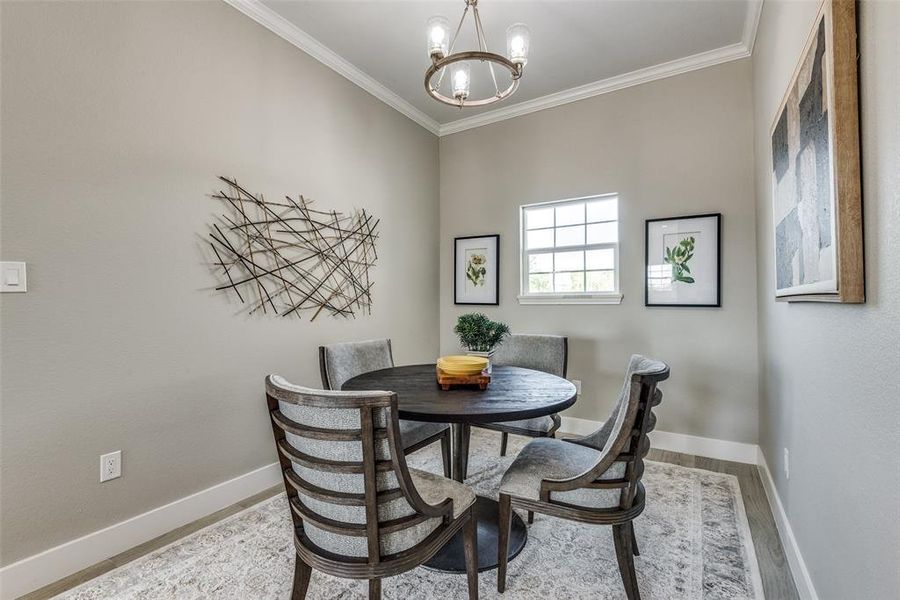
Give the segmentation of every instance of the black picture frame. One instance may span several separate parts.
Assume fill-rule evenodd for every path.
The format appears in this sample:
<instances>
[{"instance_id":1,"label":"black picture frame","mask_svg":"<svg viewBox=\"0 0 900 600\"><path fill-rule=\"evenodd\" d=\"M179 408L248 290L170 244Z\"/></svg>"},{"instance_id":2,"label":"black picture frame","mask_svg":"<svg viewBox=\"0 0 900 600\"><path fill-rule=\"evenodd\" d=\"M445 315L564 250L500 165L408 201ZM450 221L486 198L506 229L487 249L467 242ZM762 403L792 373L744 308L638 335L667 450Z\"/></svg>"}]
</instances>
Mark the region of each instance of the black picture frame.
<instances>
[{"instance_id":1,"label":"black picture frame","mask_svg":"<svg viewBox=\"0 0 900 600\"><path fill-rule=\"evenodd\" d=\"M497 306L500 302L499 292L500 284L500 234L490 234L488 235L478 235L455 237L454 242L453 265L454 297L454 305L474 305ZM459 257L460 243L462 242L479 239L491 240L495 248L494 256L495 258L493 267L494 271L493 301L470 301L460 300L459 277L457 270L459 266Z\"/></svg>"},{"instance_id":2,"label":"black picture frame","mask_svg":"<svg viewBox=\"0 0 900 600\"><path fill-rule=\"evenodd\" d=\"M705 308L721 308L722 302L722 213L705 213L698 214L645 220L645 252L644 275L644 298L646 307L682 307ZM650 232L651 224L663 222L698 219L709 219L713 217L716 221L716 295L715 302L705 303L662 303L650 301L649 275L650 257Z\"/></svg>"}]
</instances>

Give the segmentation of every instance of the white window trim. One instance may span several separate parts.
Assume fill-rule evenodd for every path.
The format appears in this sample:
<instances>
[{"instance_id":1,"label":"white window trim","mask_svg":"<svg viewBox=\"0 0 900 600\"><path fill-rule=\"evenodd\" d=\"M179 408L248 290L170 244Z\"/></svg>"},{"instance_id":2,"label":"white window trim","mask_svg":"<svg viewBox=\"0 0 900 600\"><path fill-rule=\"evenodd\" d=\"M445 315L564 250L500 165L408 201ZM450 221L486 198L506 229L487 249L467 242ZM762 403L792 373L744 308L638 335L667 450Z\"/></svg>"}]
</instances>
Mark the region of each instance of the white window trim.
<instances>
[{"instance_id":1,"label":"white window trim","mask_svg":"<svg viewBox=\"0 0 900 600\"><path fill-rule=\"evenodd\" d=\"M602 248L614 248L615 260L614 269L615 285L616 291L612 292L538 293L526 293L528 271L527 258L530 253L535 252L560 251L564 248L545 248L528 251L525 247L525 214L526 210L538 207L551 205L556 207L585 202L591 200L618 197L618 193L611 193L535 203L519 206L519 239L520 292L518 296L518 302L522 305L573 305L602 304L618 304L622 302L623 296L620 291L619 271L620 257L619 247L620 243L586 244L576 248L586 250ZM617 229L619 221L617 217Z\"/></svg>"},{"instance_id":2,"label":"white window trim","mask_svg":"<svg viewBox=\"0 0 900 600\"><path fill-rule=\"evenodd\" d=\"M520 305L588 305L621 304L624 296L620 293L606 292L608 293L588 293L572 295L552 293L538 294L527 294L518 296L518 301Z\"/></svg>"}]
</instances>

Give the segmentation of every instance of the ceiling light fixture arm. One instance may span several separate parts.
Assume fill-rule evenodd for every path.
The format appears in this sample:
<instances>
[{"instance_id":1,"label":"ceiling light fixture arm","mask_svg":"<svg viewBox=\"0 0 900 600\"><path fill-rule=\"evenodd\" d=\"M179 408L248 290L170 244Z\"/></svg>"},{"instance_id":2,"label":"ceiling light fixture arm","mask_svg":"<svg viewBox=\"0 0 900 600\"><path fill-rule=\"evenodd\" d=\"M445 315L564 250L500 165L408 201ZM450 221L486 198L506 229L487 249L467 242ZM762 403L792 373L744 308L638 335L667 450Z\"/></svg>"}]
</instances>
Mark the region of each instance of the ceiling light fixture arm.
<instances>
[{"instance_id":1,"label":"ceiling light fixture arm","mask_svg":"<svg viewBox=\"0 0 900 600\"><path fill-rule=\"evenodd\" d=\"M459 99L445 96L431 86L431 80L437 72L454 63L469 60L489 61L504 67L509 70L512 80L510 86L504 90L499 91L498 95L480 100L466 100L462 102L462 106L470 107L485 106L510 96L517 89L522 73L521 66L514 63L502 56L491 53L479 51L468 51L453 54L439 60L435 60L425 74L425 87L430 96L442 103L457 107L461 106Z\"/></svg>"},{"instance_id":2,"label":"ceiling light fixture arm","mask_svg":"<svg viewBox=\"0 0 900 600\"><path fill-rule=\"evenodd\" d=\"M489 52L488 49L482 23L480 17L477 6L477 4L473 4L473 10L476 29L476 34L479 39L479 44L482 51ZM489 62L488 63L489 68L495 89L495 94L499 97L500 93L494 69L493 63Z\"/></svg>"}]
</instances>

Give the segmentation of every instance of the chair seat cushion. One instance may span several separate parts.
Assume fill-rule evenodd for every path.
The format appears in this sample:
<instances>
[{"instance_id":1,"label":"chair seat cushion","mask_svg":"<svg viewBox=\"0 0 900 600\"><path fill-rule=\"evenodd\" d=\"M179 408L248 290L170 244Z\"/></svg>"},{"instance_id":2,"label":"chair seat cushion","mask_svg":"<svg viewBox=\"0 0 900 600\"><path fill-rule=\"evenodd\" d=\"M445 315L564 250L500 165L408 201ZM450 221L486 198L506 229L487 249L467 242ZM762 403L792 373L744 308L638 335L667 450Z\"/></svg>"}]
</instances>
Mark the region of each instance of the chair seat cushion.
<instances>
[{"instance_id":1,"label":"chair seat cushion","mask_svg":"<svg viewBox=\"0 0 900 600\"><path fill-rule=\"evenodd\" d=\"M520 431L523 435L527 435L533 432L538 433L547 433L556 425L551 416L544 416L536 418L490 424L478 425L491 430L495 428L506 430L507 429L515 429Z\"/></svg>"},{"instance_id":2,"label":"chair seat cushion","mask_svg":"<svg viewBox=\"0 0 900 600\"><path fill-rule=\"evenodd\" d=\"M448 498L453 499L454 518L459 516L475 502L476 496L471 488L463 484L429 472L410 468L409 470L413 483L423 500L427 503L433 505L438 504Z\"/></svg>"},{"instance_id":3,"label":"chair seat cushion","mask_svg":"<svg viewBox=\"0 0 900 600\"><path fill-rule=\"evenodd\" d=\"M445 423L422 422L418 421L400 420L401 441L404 449L408 448L432 436L436 435L450 427Z\"/></svg>"},{"instance_id":4,"label":"chair seat cushion","mask_svg":"<svg viewBox=\"0 0 900 600\"><path fill-rule=\"evenodd\" d=\"M579 475L590 469L598 463L602 455L601 451L551 438L539 438L528 443L515 459L502 478L500 485L500 492L512 496L530 500L539 500L541 481L545 479L568 479ZM550 498L554 500L592 508L605 508L617 506L619 501L620 489L579 489L565 492L552 492ZM606 480L623 478L625 471L625 462L615 462L600 478Z\"/></svg>"}]
</instances>

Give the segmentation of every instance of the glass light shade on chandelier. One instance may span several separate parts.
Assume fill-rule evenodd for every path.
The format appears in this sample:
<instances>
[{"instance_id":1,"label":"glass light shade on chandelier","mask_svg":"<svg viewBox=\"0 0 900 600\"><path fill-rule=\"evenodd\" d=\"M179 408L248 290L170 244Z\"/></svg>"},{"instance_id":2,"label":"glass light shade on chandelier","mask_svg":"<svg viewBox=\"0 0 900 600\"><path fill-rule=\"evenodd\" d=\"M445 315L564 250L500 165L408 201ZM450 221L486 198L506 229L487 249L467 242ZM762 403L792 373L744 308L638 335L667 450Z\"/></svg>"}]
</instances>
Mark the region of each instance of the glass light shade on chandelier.
<instances>
[{"instance_id":1,"label":"glass light shade on chandelier","mask_svg":"<svg viewBox=\"0 0 900 600\"><path fill-rule=\"evenodd\" d=\"M428 20L426 28L428 53L429 58L435 57L442 58L448 54L450 41L450 25L448 19L442 16L433 16Z\"/></svg>"},{"instance_id":2,"label":"glass light shade on chandelier","mask_svg":"<svg viewBox=\"0 0 900 600\"><path fill-rule=\"evenodd\" d=\"M465 0L465 9L452 36L449 20L442 16L431 17L426 23L426 35L428 55L432 62L425 75L425 87L428 94L439 102L460 108L467 107L485 106L503 100L514 93L524 72L530 49L530 31L526 25L518 22L507 29L507 57L489 51L478 7L479 0ZM471 92L471 70L469 64L476 61L487 64L495 93L482 98L473 98ZM461 31L471 11L477 49L460 51L455 49ZM447 71L450 71L450 93L446 95L440 91ZM504 70L508 72L509 79L504 80ZM482 90L484 86L478 85L475 89ZM497 67L503 67L498 72Z\"/></svg>"},{"instance_id":3,"label":"glass light shade on chandelier","mask_svg":"<svg viewBox=\"0 0 900 600\"><path fill-rule=\"evenodd\" d=\"M524 23L516 23L508 28L506 33L507 43L507 54L510 60L515 64L523 66L527 63L528 55L530 48L530 30Z\"/></svg>"},{"instance_id":4,"label":"glass light shade on chandelier","mask_svg":"<svg viewBox=\"0 0 900 600\"><path fill-rule=\"evenodd\" d=\"M470 65L466 62L461 62L453 65L451 72L451 77L453 96L456 100L465 100L469 97L471 72Z\"/></svg>"}]
</instances>

